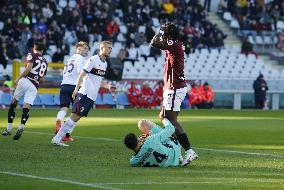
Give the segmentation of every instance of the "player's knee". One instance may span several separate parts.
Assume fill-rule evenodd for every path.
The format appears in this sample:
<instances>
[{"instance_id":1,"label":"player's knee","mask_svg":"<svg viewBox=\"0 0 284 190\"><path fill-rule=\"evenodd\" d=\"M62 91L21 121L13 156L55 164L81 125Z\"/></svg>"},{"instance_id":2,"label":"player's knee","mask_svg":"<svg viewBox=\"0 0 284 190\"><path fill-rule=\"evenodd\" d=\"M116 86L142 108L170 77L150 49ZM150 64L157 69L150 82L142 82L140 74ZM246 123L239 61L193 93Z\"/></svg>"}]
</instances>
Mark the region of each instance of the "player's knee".
<instances>
[{"instance_id":1,"label":"player's knee","mask_svg":"<svg viewBox=\"0 0 284 190\"><path fill-rule=\"evenodd\" d=\"M70 117L72 120L72 121L76 122L80 120L81 116L75 113L72 113Z\"/></svg>"},{"instance_id":2,"label":"player's knee","mask_svg":"<svg viewBox=\"0 0 284 190\"><path fill-rule=\"evenodd\" d=\"M32 104L26 103L24 103L23 108L25 108L30 109L31 105Z\"/></svg>"}]
</instances>

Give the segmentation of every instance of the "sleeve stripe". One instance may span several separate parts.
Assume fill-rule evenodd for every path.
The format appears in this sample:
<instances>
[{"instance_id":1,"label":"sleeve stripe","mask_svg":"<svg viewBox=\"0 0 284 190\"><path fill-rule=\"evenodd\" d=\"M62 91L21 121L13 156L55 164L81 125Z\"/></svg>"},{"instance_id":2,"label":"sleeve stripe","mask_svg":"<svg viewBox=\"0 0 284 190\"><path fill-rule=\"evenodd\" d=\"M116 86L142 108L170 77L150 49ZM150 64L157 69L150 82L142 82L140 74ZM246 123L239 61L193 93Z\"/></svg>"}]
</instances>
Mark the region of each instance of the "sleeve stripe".
<instances>
[{"instance_id":1,"label":"sleeve stripe","mask_svg":"<svg viewBox=\"0 0 284 190\"><path fill-rule=\"evenodd\" d=\"M87 73L88 73L90 72L85 69L82 69Z\"/></svg>"}]
</instances>

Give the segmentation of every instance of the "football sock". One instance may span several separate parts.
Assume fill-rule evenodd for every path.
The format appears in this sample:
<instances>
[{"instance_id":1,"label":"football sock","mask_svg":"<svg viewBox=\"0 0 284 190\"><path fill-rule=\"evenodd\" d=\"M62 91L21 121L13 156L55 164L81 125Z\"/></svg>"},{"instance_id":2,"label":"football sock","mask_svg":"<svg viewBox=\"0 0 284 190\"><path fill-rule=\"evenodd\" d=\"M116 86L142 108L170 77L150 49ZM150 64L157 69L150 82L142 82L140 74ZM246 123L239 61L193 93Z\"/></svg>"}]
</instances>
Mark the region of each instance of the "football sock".
<instances>
[{"instance_id":1,"label":"football sock","mask_svg":"<svg viewBox=\"0 0 284 190\"><path fill-rule=\"evenodd\" d=\"M69 118L71 117L68 117L65 122L60 129L55 137L55 138L57 141L61 141L62 139L66 134L67 133L74 128L74 127L76 123L77 122L71 121L73 120Z\"/></svg>"},{"instance_id":2,"label":"football sock","mask_svg":"<svg viewBox=\"0 0 284 190\"><path fill-rule=\"evenodd\" d=\"M8 123L7 129L8 131L12 131L12 123Z\"/></svg>"},{"instance_id":3,"label":"football sock","mask_svg":"<svg viewBox=\"0 0 284 190\"><path fill-rule=\"evenodd\" d=\"M190 149L191 149L190 142L189 141L186 133L182 133L184 134L177 135L177 138L179 142L181 145L185 150L186 151Z\"/></svg>"},{"instance_id":4,"label":"football sock","mask_svg":"<svg viewBox=\"0 0 284 190\"><path fill-rule=\"evenodd\" d=\"M68 134L70 137L70 135L73 131L77 123L78 122L74 122L73 126L66 135Z\"/></svg>"},{"instance_id":5,"label":"football sock","mask_svg":"<svg viewBox=\"0 0 284 190\"><path fill-rule=\"evenodd\" d=\"M21 120L21 124L25 125L29 117L29 109L27 108L23 108L23 111Z\"/></svg>"},{"instance_id":6,"label":"football sock","mask_svg":"<svg viewBox=\"0 0 284 190\"><path fill-rule=\"evenodd\" d=\"M12 123L11 124L13 123L13 119L15 118L15 111L16 105L15 104L11 104L9 109L8 112L8 123Z\"/></svg>"},{"instance_id":7,"label":"football sock","mask_svg":"<svg viewBox=\"0 0 284 190\"><path fill-rule=\"evenodd\" d=\"M63 121L64 117L65 117L66 113L64 110L60 110L57 115L57 120Z\"/></svg>"}]
</instances>

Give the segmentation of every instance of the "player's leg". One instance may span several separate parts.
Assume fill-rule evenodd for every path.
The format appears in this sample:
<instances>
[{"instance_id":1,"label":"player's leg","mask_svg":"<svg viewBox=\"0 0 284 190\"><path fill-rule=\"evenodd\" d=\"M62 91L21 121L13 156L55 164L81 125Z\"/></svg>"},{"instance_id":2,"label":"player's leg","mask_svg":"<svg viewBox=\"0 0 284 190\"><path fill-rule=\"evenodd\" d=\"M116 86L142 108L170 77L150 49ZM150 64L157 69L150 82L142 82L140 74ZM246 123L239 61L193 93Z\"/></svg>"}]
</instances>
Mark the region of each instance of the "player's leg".
<instances>
[{"instance_id":1,"label":"player's leg","mask_svg":"<svg viewBox=\"0 0 284 190\"><path fill-rule=\"evenodd\" d=\"M12 127L13 121L15 117L15 109L17 106L18 102L14 97L13 100L11 102L10 107L8 111L8 123L7 127L2 133L3 136L6 136L11 135L12 131Z\"/></svg>"},{"instance_id":2,"label":"player's leg","mask_svg":"<svg viewBox=\"0 0 284 190\"><path fill-rule=\"evenodd\" d=\"M29 112L31 105L28 103L24 103L22 113L21 122L18 128L16 133L13 138L14 140L18 140L21 137L24 130L25 125L29 117Z\"/></svg>"},{"instance_id":3,"label":"player's leg","mask_svg":"<svg viewBox=\"0 0 284 190\"><path fill-rule=\"evenodd\" d=\"M181 103L185 97L187 89L183 88L184 89L171 90L165 91L163 95L164 99L163 100L163 104L166 118L174 125L176 129L176 133L175 133L179 142L184 149L186 153L185 160L184 158L183 165L187 165L188 164L193 160L197 158L197 156L195 152L191 149L191 146L187 135L182 127L178 121L178 113L180 110Z\"/></svg>"},{"instance_id":4,"label":"player's leg","mask_svg":"<svg viewBox=\"0 0 284 190\"><path fill-rule=\"evenodd\" d=\"M71 103L73 103L72 96L72 94L74 90L74 85L61 85L60 92L60 110L57 114L56 120L55 133L57 133L61 126L62 122L64 119L68 111L68 109Z\"/></svg>"},{"instance_id":5,"label":"player's leg","mask_svg":"<svg viewBox=\"0 0 284 190\"><path fill-rule=\"evenodd\" d=\"M55 134L58 132L62 124L62 122L64 119L68 111L68 107L61 107L60 111L57 113L55 128Z\"/></svg>"},{"instance_id":6,"label":"player's leg","mask_svg":"<svg viewBox=\"0 0 284 190\"><path fill-rule=\"evenodd\" d=\"M92 107L94 102L85 95L79 94L78 94L72 108L72 114L68 117L67 118L65 122L62 126L58 132L54 138L53 136L52 142L54 145L61 146L66 146L62 141L63 138L68 132L73 131L77 123L82 116L87 116L87 115L89 111Z\"/></svg>"},{"instance_id":7,"label":"player's leg","mask_svg":"<svg viewBox=\"0 0 284 190\"><path fill-rule=\"evenodd\" d=\"M33 104L34 101L37 95L37 90L35 86L28 80L26 80L25 83L24 88L25 86L24 103L22 113L21 122L18 128L17 132L13 138L14 140L18 140L21 137L25 127L27 121L28 121L30 113L29 112L30 109Z\"/></svg>"},{"instance_id":8,"label":"player's leg","mask_svg":"<svg viewBox=\"0 0 284 190\"><path fill-rule=\"evenodd\" d=\"M15 90L13 100L11 102L10 107L8 111L8 123L7 127L2 133L3 136L7 136L11 134L12 130L12 127L13 121L15 117L15 109L17 106L18 102L20 99L25 93L25 85L23 79L20 79Z\"/></svg>"}]
</instances>

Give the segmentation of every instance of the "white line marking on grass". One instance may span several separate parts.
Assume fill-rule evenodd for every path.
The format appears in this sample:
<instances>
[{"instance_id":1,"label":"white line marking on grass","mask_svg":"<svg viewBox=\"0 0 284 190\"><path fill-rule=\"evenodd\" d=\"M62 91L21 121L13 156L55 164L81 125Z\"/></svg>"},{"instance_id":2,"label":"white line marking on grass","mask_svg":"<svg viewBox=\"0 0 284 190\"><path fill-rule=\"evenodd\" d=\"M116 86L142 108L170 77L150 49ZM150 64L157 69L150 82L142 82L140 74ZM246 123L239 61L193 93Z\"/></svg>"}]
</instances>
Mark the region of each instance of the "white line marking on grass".
<instances>
[{"instance_id":1,"label":"white line marking on grass","mask_svg":"<svg viewBox=\"0 0 284 190\"><path fill-rule=\"evenodd\" d=\"M107 138L95 137L79 136L73 136L72 134L73 137L85 139L100 140L109 141L118 142L120 141L123 142L120 140ZM39 132L25 131L25 133L29 133L33 134L44 135L54 136L54 134L48 133Z\"/></svg>"},{"instance_id":2,"label":"white line marking on grass","mask_svg":"<svg viewBox=\"0 0 284 190\"><path fill-rule=\"evenodd\" d=\"M219 184L242 183L283 183L284 181L284 180L270 179L262 179L242 178L225 178L224 180L216 178L202 178L205 180L201 181L174 181L156 182L150 182L152 181L144 182L124 182L106 183L98 183L96 184L109 185L156 185L175 184L199 184Z\"/></svg>"},{"instance_id":3,"label":"white line marking on grass","mask_svg":"<svg viewBox=\"0 0 284 190\"><path fill-rule=\"evenodd\" d=\"M57 179L59 178L46 177L36 176L27 174L23 174L11 172L8 172L0 171L1 174L9 175L14 176L29 178L36 179L45 180L54 182L58 182L70 184L81 186L97 188L101 189L110 190L123 190L121 189L111 187L103 186L104 184L89 183L85 183L71 180ZM107 185L106 183L105 185Z\"/></svg>"},{"instance_id":4,"label":"white line marking on grass","mask_svg":"<svg viewBox=\"0 0 284 190\"><path fill-rule=\"evenodd\" d=\"M260 153L249 152L237 151L232 150L220 149L203 148L194 147L197 149L210 151L219 152L231 153L242 154L250 155L261 156L267 156L279 158L284 158L284 156L282 155L276 155L272 154Z\"/></svg>"},{"instance_id":5,"label":"white line marking on grass","mask_svg":"<svg viewBox=\"0 0 284 190\"><path fill-rule=\"evenodd\" d=\"M284 158L284 155L278 155L262 153L246 152L242 151L238 151L222 149L205 148L199 147L201 148L195 147L194 148L201 150L212 151L217 152L232 153L239 154L250 155L261 156L265 156L277 158ZM73 136L73 137L85 139L98 140L110 141L115 142L122 142L121 140L108 138L93 137L83 136ZM24 131L27 133L42 135L47 135L52 136L55 134L48 133L36 132L28 131Z\"/></svg>"}]
</instances>

